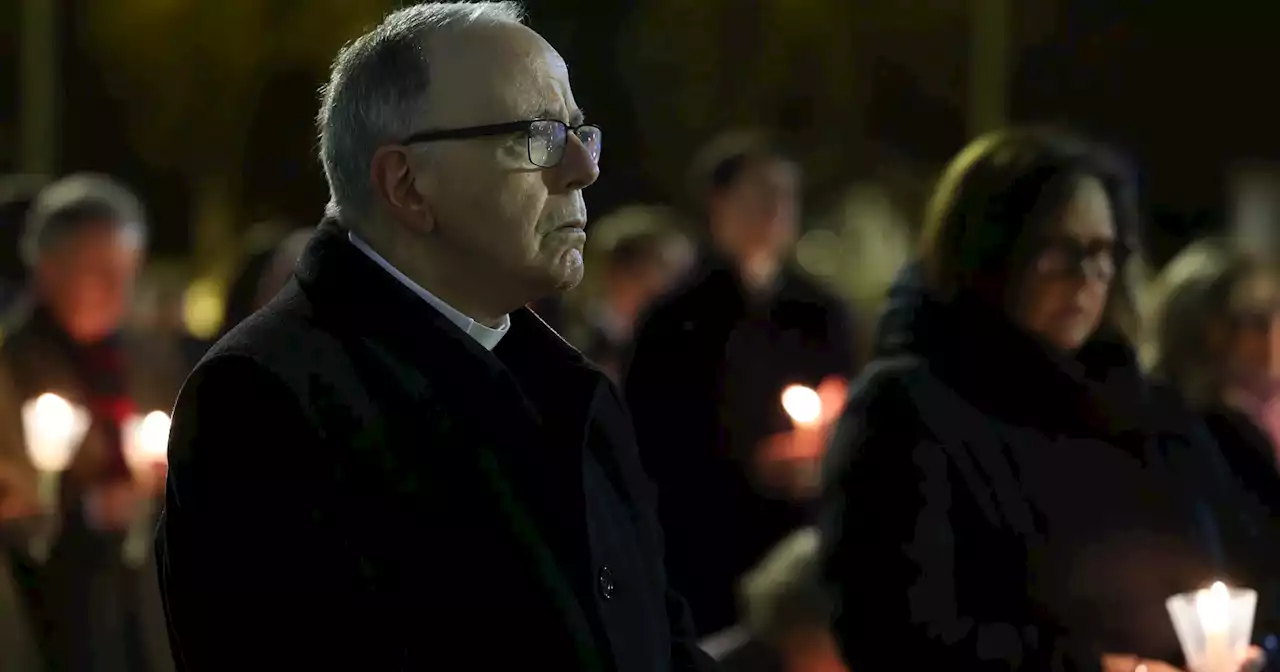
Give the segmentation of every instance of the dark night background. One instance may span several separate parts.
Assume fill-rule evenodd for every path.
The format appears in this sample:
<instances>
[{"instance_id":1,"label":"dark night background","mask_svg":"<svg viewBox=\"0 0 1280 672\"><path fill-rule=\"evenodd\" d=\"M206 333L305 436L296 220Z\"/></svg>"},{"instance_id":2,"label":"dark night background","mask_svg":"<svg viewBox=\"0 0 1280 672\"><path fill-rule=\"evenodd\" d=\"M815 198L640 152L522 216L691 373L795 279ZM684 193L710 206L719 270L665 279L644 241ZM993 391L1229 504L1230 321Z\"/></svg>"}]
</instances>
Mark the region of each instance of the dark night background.
<instances>
[{"instance_id":1,"label":"dark night background","mask_svg":"<svg viewBox=\"0 0 1280 672\"><path fill-rule=\"evenodd\" d=\"M762 124L785 132L808 162L812 211L852 178L898 172L912 174L916 186L903 191L909 203L932 172L966 140L966 71L972 4L963 0L810 0L790 3L755 0L535 0L527 3L532 25L564 54L573 72L575 93L590 116L606 129L605 173L588 197L595 216L630 202L681 201L684 164L706 135L728 125ZM1117 145L1139 165L1155 261L1164 260L1193 233L1222 225L1228 172L1241 161L1265 161L1280 154L1279 106L1265 73L1280 57L1274 34L1280 7L1261 2L1181 3L1128 0L1040 0L1013 3L1007 115L1014 121L1062 120ZM281 216L300 226L317 219L327 194L313 153L316 92L333 49L362 28L358 24L316 40L313 59L271 66L254 97L224 97L220 77L168 47L188 39L222 43L228 54L244 48L236 40L273 39L271 31L240 34L234 22L174 21L162 37L140 29L113 44L87 37L103 12L142 12L149 5L195 5L191 0L61 0L62 107L56 172L89 169L117 174L143 192L159 225L155 244L160 255L189 255L196 241L191 224L200 214L190 168L212 154L189 148L216 127L228 107L250 112L239 158L206 171L239 182L227 227L237 232L254 221ZM18 170L20 0L8 0L0 7L0 173ZM198 105L170 109L154 104L142 90L111 75L112 50L140 52L131 63L151 63L171 80L191 77ZM253 14L281 31L302 8L331 4L281 1ZM138 129L175 111L183 118L161 125L166 136L147 140L162 151L137 152Z\"/></svg>"}]
</instances>

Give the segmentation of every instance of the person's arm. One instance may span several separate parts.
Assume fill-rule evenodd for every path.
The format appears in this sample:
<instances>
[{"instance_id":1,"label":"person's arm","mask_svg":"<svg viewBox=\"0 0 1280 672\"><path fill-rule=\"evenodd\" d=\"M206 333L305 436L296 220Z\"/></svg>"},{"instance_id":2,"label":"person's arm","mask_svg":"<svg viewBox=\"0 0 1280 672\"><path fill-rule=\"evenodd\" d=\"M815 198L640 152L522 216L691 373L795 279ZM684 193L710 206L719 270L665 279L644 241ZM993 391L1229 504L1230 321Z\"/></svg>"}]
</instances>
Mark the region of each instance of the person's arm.
<instances>
[{"instance_id":1,"label":"person's arm","mask_svg":"<svg viewBox=\"0 0 1280 672\"><path fill-rule=\"evenodd\" d=\"M854 395L832 445L822 523L824 573L836 605L833 632L851 670L872 669L1061 672L1100 669L1100 654L1064 637L1060 627L1026 609L1012 606L1004 617L990 612L981 617L967 611L989 589L992 605L1008 601L998 576L989 587L982 576L956 576L956 545L966 530L957 527L974 518L966 484L956 477L948 452L921 429L911 399L894 385L872 383Z\"/></svg>"},{"instance_id":2,"label":"person's arm","mask_svg":"<svg viewBox=\"0 0 1280 672\"><path fill-rule=\"evenodd\" d=\"M192 375L178 397L171 430L166 504L156 542L161 588L176 668L182 672L220 672L231 670L379 669L379 657L395 653L379 650L356 651L362 642L355 624L376 620L377 614L362 614L344 573L334 571L340 541L326 542L325 525L313 504L319 495L309 474L322 473L326 459L317 430L306 416L300 399L277 378L248 359L226 356L204 362Z\"/></svg>"}]
</instances>

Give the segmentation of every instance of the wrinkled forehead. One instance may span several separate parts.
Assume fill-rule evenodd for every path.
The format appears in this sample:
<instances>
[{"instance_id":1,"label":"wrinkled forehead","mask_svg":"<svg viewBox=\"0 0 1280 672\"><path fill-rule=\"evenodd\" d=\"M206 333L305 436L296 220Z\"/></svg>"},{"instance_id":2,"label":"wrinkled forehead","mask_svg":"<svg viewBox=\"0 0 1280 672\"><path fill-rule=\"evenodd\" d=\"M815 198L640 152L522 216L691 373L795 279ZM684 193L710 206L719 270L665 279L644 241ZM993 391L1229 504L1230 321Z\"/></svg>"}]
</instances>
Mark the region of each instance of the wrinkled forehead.
<instances>
[{"instance_id":1,"label":"wrinkled forehead","mask_svg":"<svg viewBox=\"0 0 1280 672\"><path fill-rule=\"evenodd\" d=\"M428 48L431 84L427 122L435 129L463 127L545 117L570 121L577 108L570 87L567 67L563 59L541 36L524 26L511 24L478 27L439 35Z\"/></svg>"}]
</instances>

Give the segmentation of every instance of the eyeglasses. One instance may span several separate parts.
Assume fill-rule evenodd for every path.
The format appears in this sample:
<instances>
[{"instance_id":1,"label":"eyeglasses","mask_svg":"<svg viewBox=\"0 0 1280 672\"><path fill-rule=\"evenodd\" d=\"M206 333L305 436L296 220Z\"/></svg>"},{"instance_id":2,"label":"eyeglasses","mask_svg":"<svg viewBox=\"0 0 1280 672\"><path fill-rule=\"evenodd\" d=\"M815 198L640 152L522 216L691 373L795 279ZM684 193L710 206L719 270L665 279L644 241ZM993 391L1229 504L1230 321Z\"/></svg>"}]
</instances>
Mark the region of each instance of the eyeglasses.
<instances>
[{"instance_id":1,"label":"eyeglasses","mask_svg":"<svg viewBox=\"0 0 1280 672\"><path fill-rule=\"evenodd\" d=\"M570 133L576 136L590 156L593 162L598 163L600 157L602 131L598 126L585 124L573 125L554 119L538 119L445 130L424 132L412 135L400 143L405 145L450 140L470 139L520 133L526 136L528 159L534 165L541 168L555 168L563 160Z\"/></svg>"},{"instance_id":2,"label":"eyeglasses","mask_svg":"<svg viewBox=\"0 0 1280 672\"><path fill-rule=\"evenodd\" d=\"M1034 268L1036 272L1050 276L1060 277L1076 274L1082 274L1087 278L1108 282L1114 278L1118 264L1116 245L1112 243L1096 243L1086 246L1074 241L1056 240L1045 243L1034 257Z\"/></svg>"}]
</instances>

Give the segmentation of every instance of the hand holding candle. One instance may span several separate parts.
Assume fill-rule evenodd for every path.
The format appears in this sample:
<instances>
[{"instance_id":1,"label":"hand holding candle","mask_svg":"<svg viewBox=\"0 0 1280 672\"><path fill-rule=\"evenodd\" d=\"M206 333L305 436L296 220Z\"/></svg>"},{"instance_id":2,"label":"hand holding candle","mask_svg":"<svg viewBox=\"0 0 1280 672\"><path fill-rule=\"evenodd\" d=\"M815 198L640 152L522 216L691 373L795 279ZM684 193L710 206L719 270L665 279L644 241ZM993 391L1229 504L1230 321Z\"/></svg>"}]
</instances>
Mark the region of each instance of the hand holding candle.
<instances>
[{"instance_id":1,"label":"hand holding candle","mask_svg":"<svg viewBox=\"0 0 1280 672\"><path fill-rule=\"evenodd\" d=\"M816 389L797 384L786 387L780 397L781 406L792 422L793 430L767 438L758 453L758 467L765 482L793 498L804 499L815 495L819 486L819 464L825 449L829 432L834 420L841 414L847 392L847 382L838 378L828 378Z\"/></svg>"},{"instance_id":2,"label":"hand holding candle","mask_svg":"<svg viewBox=\"0 0 1280 672\"><path fill-rule=\"evenodd\" d=\"M59 487L62 474L69 466L89 428L91 419L88 412L55 394L45 393L25 403L21 410L24 438L29 459L38 472L38 504L41 511L48 513L56 511L60 498ZM30 552L37 560L44 560L47 556L58 528L57 518L50 515L31 540Z\"/></svg>"},{"instance_id":3,"label":"hand holding candle","mask_svg":"<svg viewBox=\"0 0 1280 672\"><path fill-rule=\"evenodd\" d=\"M163 486L165 469L167 465L167 450L171 421L168 415L161 411L154 411L144 416L136 416L126 421L124 429L124 441L125 455L138 483L142 486L146 495L158 495ZM153 516L155 504L151 496L144 496L132 502L132 520L122 553L126 564L135 567L141 566L149 552L154 524Z\"/></svg>"}]
</instances>

